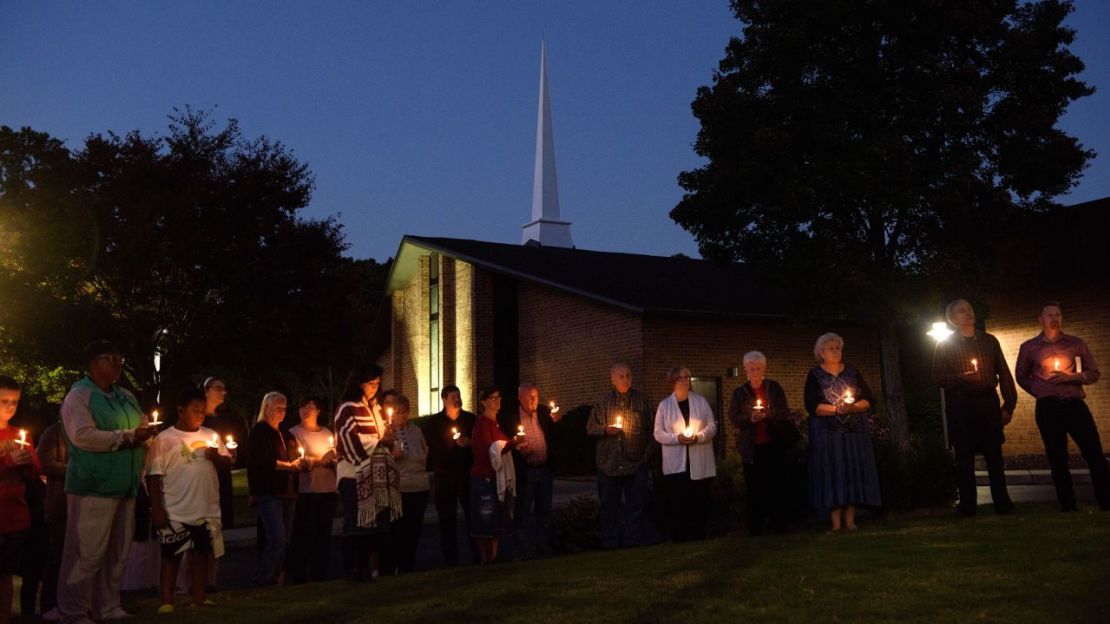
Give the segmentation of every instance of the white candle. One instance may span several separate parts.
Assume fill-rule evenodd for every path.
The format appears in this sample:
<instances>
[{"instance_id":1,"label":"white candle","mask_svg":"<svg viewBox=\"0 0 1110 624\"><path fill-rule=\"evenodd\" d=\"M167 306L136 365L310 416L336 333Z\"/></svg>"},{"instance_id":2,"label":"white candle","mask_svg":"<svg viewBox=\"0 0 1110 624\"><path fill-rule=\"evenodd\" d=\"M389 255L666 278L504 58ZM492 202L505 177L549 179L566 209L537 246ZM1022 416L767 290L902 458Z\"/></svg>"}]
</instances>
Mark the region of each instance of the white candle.
<instances>
[{"instance_id":1,"label":"white candle","mask_svg":"<svg viewBox=\"0 0 1110 624\"><path fill-rule=\"evenodd\" d=\"M304 459L305 455L305 449L302 447L298 447L298 451L299 453L300 459Z\"/></svg>"},{"instance_id":2,"label":"white candle","mask_svg":"<svg viewBox=\"0 0 1110 624\"><path fill-rule=\"evenodd\" d=\"M518 427L516 435L522 437L526 435L524 429L523 425L518 425Z\"/></svg>"},{"instance_id":3,"label":"white candle","mask_svg":"<svg viewBox=\"0 0 1110 624\"><path fill-rule=\"evenodd\" d=\"M218 448L218 434L213 434L212 439L207 442L207 446L211 448Z\"/></svg>"},{"instance_id":4,"label":"white candle","mask_svg":"<svg viewBox=\"0 0 1110 624\"><path fill-rule=\"evenodd\" d=\"M21 429L19 432L19 438L16 443L21 446L28 446L29 444L27 441L27 434L26 430Z\"/></svg>"},{"instance_id":5,"label":"white candle","mask_svg":"<svg viewBox=\"0 0 1110 624\"><path fill-rule=\"evenodd\" d=\"M386 410L387 418L387 422L388 426L392 426L393 422L393 408L389 406Z\"/></svg>"},{"instance_id":6,"label":"white candle","mask_svg":"<svg viewBox=\"0 0 1110 624\"><path fill-rule=\"evenodd\" d=\"M1054 371L1060 371L1060 362L1059 358L1054 358Z\"/></svg>"},{"instance_id":7,"label":"white candle","mask_svg":"<svg viewBox=\"0 0 1110 624\"><path fill-rule=\"evenodd\" d=\"M847 389L844 394L843 399L844 404L854 404L855 400L851 389Z\"/></svg>"},{"instance_id":8,"label":"white candle","mask_svg":"<svg viewBox=\"0 0 1110 624\"><path fill-rule=\"evenodd\" d=\"M757 399L753 408L753 409L757 410L761 410L765 408L764 407L762 403L762 400L757 398Z\"/></svg>"},{"instance_id":9,"label":"white candle","mask_svg":"<svg viewBox=\"0 0 1110 624\"><path fill-rule=\"evenodd\" d=\"M1077 374L1083 372L1081 356L1076 355L1074 360L1075 362L1075 370Z\"/></svg>"},{"instance_id":10,"label":"white candle","mask_svg":"<svg viewBox=\"0 0 1110 624\"><path fill-rule=\"evenodd\" d=\"M683 435L688 438L692 437L693 433L692 428L688 426L684 429Z\"/></svg>"},{"instance_id":11,"label":"white candle","mask_svg":"<svg viewBox=\"0 0 1110 624\"><path fill-rule=\"evenodd\" d=\"M622 416L618 414L616 418L615 428L619 429L623 429L623 421Z\"/></svg>"},{"instance_id":12,"label":"white candle","mask_svg":"<svg viewBox=\"0 0 1110 624\"><path fill-rule=\"evenodd\" d=\"M237 449L238 445L234 440L233 436L229 435L226 438L226 443L225 447L229 450L233 450Z\"/></svg>"},{"instance_id":13,"label":"white candle","mask_svg":"<svg viewBox=\"0 0 1110 624\"><path fill-rule=\"evenodd\" d=\"M335 448L335 441L334 436L329 436L329 449L334 450Z\"/></svg>"},{"instance_id":14,"label":"white candle","mask_svg":"<svg viewBox=\"0 0 1110 624\"><path fill-rule=\"evenodd\" d=\"M151 420L148 425L157 426L161 424L161 422L159 419L159 414L158 410L153 410L151 414Z\"/></svg>"},{"instance_id":15,"label":"white candle","mask_svg":"<svg viewBox=\"0 0 1110 624\"><path fill-rule=\"evenodd\" d=\"M977 359L973 358L970 361L970 362L975 372L978 372L978 364Z\"/></svg>"},{"instance_id":16,"label":"white candle","mask_svg":"<svg viewBox=\"0 0 1110 624\"><path fill-rule=\"evenodd\" d=\"M550 410L550 414L554 414L558 412L560 408L556 405L554 401L549 402Z\"/></svg>"},{"instance_id":17,"label":"white candle","mask_svg":"<svg viewBox=\"0 0 1110 624\"><path fill-rule=\"evenodd\" d=\"M452 433L452 438L453 440L457 440L459 439L461 435L458 431L456 427L452 427L451 431Z\"/></svg>"}]
</instances>

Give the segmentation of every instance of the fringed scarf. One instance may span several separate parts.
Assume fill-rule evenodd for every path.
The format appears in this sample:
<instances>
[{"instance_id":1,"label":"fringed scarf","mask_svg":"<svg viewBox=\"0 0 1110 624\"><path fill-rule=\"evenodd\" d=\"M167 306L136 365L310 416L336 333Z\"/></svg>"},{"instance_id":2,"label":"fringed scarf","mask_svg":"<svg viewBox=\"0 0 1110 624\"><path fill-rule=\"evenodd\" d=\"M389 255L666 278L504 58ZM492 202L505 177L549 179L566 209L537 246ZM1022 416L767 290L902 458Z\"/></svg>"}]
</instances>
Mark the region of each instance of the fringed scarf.
<instances>
[{"instance_id":1,"label":"fringed scarf","mask_svg":"<svg viewBox=\"0 0 1110 624\"><path fill-rule=\"evenodd\" d=\"M393 522L402 515L402 501L400 489L400 474L391 454L385 448L377 448L370 456L369 460L364 462L357 468L356 479L358 514L358 526L364 528L375 528L382 511L389 510L389 521Z\"/></svg>"}]
</instances>

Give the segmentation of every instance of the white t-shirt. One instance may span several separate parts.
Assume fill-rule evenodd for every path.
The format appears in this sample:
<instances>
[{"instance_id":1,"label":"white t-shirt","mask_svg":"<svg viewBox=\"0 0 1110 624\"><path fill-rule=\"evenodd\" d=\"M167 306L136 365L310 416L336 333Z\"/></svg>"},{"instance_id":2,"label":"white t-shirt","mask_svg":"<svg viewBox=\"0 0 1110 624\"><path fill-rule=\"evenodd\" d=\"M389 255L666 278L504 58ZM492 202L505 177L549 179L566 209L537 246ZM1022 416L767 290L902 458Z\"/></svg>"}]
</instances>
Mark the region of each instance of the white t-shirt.
<instances>
[{"instance_id":1,"label":"white t-shirt","mask_svg":"<svg viewBox=\"0 0 1110 624\"><path fill-rule=\"evenodd\" d=\"M316 431L311 431L299 424L290 429L290 434L294 436L299 447L304 448L306 457L334 459L336 454L334 437L331 431L325 427L321 427ZM334 493L337 488L336 466L329 466L317 465L310 471L299 473L299 493Z\"/></svg>"},{"instance_id":2,"label":"white t-shirt","mask_svg":"<svg viewBox=\"0 0 1110 624\"><path fill-rule=\"evenodd\" d=\"M164 503L169 520L195 525L205 521L219 521L220 517L218 478L214 464L206 458L206 450L209 443L215 439L221 456L231 456L215 431L201 426L196 432L182 431L173 426L156 435L151 445L149 476L162 476Z\"/></svg>"}]
</instances>

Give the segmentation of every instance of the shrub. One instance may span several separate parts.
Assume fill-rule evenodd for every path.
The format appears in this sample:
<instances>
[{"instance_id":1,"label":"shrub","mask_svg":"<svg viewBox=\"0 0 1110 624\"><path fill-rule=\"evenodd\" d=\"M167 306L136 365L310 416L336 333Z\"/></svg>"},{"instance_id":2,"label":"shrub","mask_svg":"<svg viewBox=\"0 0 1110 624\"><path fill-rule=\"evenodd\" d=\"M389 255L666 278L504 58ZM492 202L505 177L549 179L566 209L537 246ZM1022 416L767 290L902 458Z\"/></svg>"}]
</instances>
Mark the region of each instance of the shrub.
<instances>
[{"instance_id":1,"label":"shrub","mask_svg":"<svg viewBox=\"0 0 1110 624\"><path fill-rule=\"evenodd\" d=\"M557 553L572 553L599 549L601 545L599 514L599 502L593 497L584 495L573 498L570 502L553 507L550 526L552 550Z\"/></svg>"}]
</instances>

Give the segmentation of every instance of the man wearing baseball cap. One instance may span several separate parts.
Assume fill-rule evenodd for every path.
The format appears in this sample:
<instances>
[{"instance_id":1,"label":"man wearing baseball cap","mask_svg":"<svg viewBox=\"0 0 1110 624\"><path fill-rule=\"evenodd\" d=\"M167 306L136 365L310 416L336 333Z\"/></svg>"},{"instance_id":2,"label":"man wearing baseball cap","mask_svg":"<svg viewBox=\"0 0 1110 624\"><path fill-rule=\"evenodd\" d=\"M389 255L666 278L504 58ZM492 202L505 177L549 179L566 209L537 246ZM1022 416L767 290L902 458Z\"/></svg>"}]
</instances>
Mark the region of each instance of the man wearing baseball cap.
<instances>
[{"instance_id":1,"label":"man wearing baseball cap","mask_svg":"<svg viewBox=\"0 0 1110 624\"><path fill-rule=\"evenodd\" d=\"M119 588L134 529L134 510L147 442L158 430L148 422L133 394L117 385L123 371L124 356L110 341L98 340L86 346L82 355L88 374L71 387L63 402L60 414L70 446L65 485L67 500L67 526L58 589L57 607L63 622L82 623L129 617L120 605Z\"/></svg>"}]
</instances>

